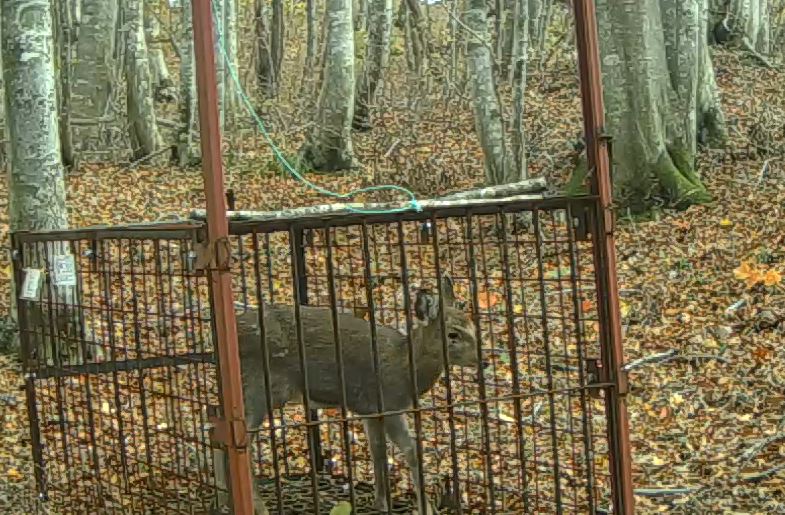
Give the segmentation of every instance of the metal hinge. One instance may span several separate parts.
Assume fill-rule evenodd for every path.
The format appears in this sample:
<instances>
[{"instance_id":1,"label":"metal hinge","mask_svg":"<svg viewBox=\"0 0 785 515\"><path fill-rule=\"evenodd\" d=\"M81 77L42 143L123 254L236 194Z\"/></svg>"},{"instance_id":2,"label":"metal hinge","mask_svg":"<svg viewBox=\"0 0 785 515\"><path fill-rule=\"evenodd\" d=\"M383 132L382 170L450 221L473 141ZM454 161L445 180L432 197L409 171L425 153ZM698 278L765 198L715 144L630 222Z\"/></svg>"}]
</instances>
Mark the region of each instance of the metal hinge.
<instances>
[{"instance_id":1,"label":"metal hinge","mask_svg":"<svg viewBox=\"0 0 785 515\"><path fill-rule=\"evenodd\" d=\"M600 392L606 383L604 375L604 370L602 364L601 359L597 358L586 358L587 387L592 398L601 398Z\"/></svg>"},{"instance_id":2,"label":"metal hinge","mask_svg":"<svg viewBox=\"0 0 785 515\"><path fill-rule=\"evenodd\" d=\"M611 381L608 375L608 370L604 367L601 358L585 358L586 365L587 381L586 386L592 398L601 398L600 391L608 386ZM617 394L623 396L627 394L629 389L628 384L628 376L626 371L619 369L617 372L618 375L615 384L617 390Z\"/></svg>"},{"instance_id":3,"label":"metal hinge","mask_svg":"<svg viewBox=\"0 0 785 515\"><path fill-rule=\"evenodd\" d=\"M591 209L584 206L576 210L572 211L572 223L576 242L577 241L589 241L591 232L590 228L591 216Z\"/></svg>"},{"instance_id":4,"label":"metal hinge","mask_svg":"<svg viewBox=\"0 0 785 515\"><path fill-rule=\"evenodd\" d=\"M249 444L249 440L247 430L247 426L244 420L234 419L226 419L217 415L218 411L217 407L208 407L208 419L212 427L210 429L210 441L215 444L229 446L240 449L247 448Z\"/></svg>"},{"instance_id":5,"label":"metal hinge","mask_svg":"<svg viewBox=\"0 0 785 515\"><path fill-rule=\"evenodd\" d=\"M231 266L231 244L228 237L222 237L215 240L208 240L197 244L195 266L196 271L219 270L229 270Z\"/></svg>"}]
</instances>

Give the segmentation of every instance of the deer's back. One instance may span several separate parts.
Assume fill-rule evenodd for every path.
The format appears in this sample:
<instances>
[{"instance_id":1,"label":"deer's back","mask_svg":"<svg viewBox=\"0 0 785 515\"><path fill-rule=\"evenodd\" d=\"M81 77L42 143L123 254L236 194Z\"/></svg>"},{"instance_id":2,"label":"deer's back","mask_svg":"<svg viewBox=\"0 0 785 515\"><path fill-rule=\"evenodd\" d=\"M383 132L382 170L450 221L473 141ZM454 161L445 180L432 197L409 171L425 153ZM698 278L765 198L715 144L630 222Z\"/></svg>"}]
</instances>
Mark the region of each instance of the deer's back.
<instances>
[{"instance_id":1,"label":"deer's back","mask_svg":"<svg viewBox=\"0 0 785 515\"><path fill-rule=\"evenodd\" d=\"M371 413L383 410L404 409L411 406L414 394L410 379L409 355L407 338L392 328L376 325L378 372L375 368L370 323L351 314L338 313L338 323L347 407L357 413ZM323 406L339 406L342 401L340 370L330 309L302 305L301 315L309 395L309 399ZM265 334L273 378L272 389L277 396L291 398L291 389L302 394L303 377L301 372L299 346L292 306L265 306ZM261 335L258 328L258 312L249 312L238 318L243 361L250 360L259 364L254 367L244 364L244 370L253 375L252 381L263 382L263 369L261 365ZM431 388L441 373L441 362L421 355L419 342L414 341L417 371L419 394ZM383 406L378 406L378 388L381 376ZM289 388L274 384L283 380Z\"/></svg>"}]
</instances>

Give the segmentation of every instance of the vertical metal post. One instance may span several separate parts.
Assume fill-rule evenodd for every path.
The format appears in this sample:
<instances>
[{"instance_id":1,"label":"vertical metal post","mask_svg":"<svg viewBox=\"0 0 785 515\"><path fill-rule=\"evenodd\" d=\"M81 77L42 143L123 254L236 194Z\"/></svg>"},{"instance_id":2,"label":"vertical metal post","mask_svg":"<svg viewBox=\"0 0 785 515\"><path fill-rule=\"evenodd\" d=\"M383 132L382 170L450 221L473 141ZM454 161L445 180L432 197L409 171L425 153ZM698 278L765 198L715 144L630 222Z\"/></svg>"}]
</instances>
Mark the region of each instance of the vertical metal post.
<instances>
[{"instance_id":1,"label":"vertical metal post","mask_svg":"<svg viewBox=\"0 0 785 515\"><path fill-rule=\"evenodd\" d=\"M293 242L295 251L298 255L296 259L298 282L297 286L302 305L308 304L308 290L305 251L305 240L303 228L297 228L294 232L295 237ZM319 419L319 413L317 409L310 409L306 415L309 426L308 430L311 443L315 457L315 463L312 465L320 472L324 470L324 457L322 451L320 432L317 424Z\"/></svg>"},{"instance_id":2,"label":"vertical metal post","mask_svg":"<svg viewBox=\"0 0 785 515\"><path fill-rule=\"evenodd\" d=\"M221 152L221 142L216 75L213 19L210 0L192 0L194 44L200 125L202 162L207 209L208 239L206 248L210 258L209 279L213 297L216 344L220 366L223 418L216 425L215 435L225 443L228 456L233 513L237 515L253 515L253 492L247 431L245 420L236 321L232 295L231 274L229 263L230 256Z\"/></svg>"},{"instance_id":3,"label":"vertical metal post","mask_svg":"<svg viewBox=\"0 0 785 515\"><path fill-rule=\"evenodd\" d=\"M38 403L36 397L36 390L35 373L38 368L38 356L34 356L34 346L38 340L30 338L30 328L27 318L28 305L29 301L19 299L19 290L23 283L24 278L23 269L24 265L23 252L23 245L18 242L13 232L11 236L12 262L14 274L13 294L15 298L17 314L17 320L20 342L20 349L25 380L24 386L28 414L34 470L34 476L40 500L48 500L44 463L40 421L38 414Z\"/></svg>"},{"instance_id":4,"label":"vertical metal post","mask_svg":"<svg viewBox=\"0 0 785 515\"><path fill-rule=\"evenodd\" d=\"M614 513L632 515L634 511L629 424L626 401L628 389L627 377L623 370L623 352L616 269L616 261L609 150L609 140L605 132L605 122L597 21L594 0L575 0L576 32L587 159L587 170L590 176L591 192L599 197L593 225L593 241L598 299L598 312L601 322L602 359L605 379L613 384L606 392L606 408L608 424L611 472L614 500Z\"/></svg>"}]
</instances>

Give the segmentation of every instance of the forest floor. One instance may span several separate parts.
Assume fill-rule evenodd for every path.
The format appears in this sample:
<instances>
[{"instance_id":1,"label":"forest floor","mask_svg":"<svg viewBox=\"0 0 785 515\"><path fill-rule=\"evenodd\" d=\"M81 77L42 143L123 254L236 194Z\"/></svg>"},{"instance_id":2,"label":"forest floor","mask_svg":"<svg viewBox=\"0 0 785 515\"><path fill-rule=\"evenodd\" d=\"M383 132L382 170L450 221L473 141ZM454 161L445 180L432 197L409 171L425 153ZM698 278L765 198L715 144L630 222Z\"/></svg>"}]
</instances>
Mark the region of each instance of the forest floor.
<instances>
[{"instance_id":1,"label":"forest floor","mask_svg":"<svg viewBox=\"0 0 785 515\"><path fill-rule=\"evenodd\" d=\"M785 513L785 331L785 290L778 274L785 274L785 177L782 154L762 157L750 146L748 136L762 109L779 114L765 123L778 123L777 138L783 138L785 72L762 69L739 55L720 50L714 60L731 133L729 149L700 153L700 169L715 202L680 212L662 211L651 221L622 219L618 231L619 271L627 362L659 355L659 359L632 367L629 404L634 460L638 513ZM317 175L316 180L339 191L380 181L421 185L420 191L433 193L472 186L483 178L469 110L437 120L424 116L416 121L390 111L383 116L378 131L387 135L381 140L369 134L357 138L360 161L373 162L373 173L347 174L335 179ZM167 166L112 167L87 165L68 177L68 199L72 226L150 220L166 212L184 214L203 205L200 173ZM20 369L13 357L0 358L0 512L30 513L33 496L29 440ZM229 183L237 191L239 208L275 208L324 201L275 172L267 152L247 152L229 164ZM557 93L531 88L533 120L558 120L547 139L554 151L544 160L545 149L532 159L533 175L545 174L554 183L563 183L568 168L569 140L581 128L574 80L568 79ZM0 182L0 247L8 245L5 188ZM9 273L6 253L0 257L0 272ZM0 285L0 300L10 297L6 284ZM529 133L538 136L537 126L530 122ZM296 149L294 136L286 149Z\"/></svg>"}]
</instances>

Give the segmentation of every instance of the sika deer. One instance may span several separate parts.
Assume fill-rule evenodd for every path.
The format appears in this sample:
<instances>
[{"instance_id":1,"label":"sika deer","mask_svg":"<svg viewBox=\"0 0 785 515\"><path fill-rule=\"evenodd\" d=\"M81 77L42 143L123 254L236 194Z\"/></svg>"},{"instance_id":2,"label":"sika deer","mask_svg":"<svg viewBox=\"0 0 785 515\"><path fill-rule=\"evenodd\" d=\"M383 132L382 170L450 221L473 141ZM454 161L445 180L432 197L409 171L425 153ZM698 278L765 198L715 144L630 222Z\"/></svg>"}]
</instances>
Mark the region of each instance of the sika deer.
<instances>
[{"instance_id":1,"label":"sika deer","mask_svg":"<svg viewBox=\"0 0 785 515\"><path fill-rule=\"evenodd\" d=\"M451 278L445 276L442 280L442 296L436 296L422 290L417 293L415 312L420 324L411 332L417 383L416 393L410 380L409 351L407 337L391 327L377 326L377 342L380 367L378 377L374 372L370 327L368 322L350 314L338 314L338 325L342 352L347 409L359 415L372 415L381 411L377 405L378 379L380 375L384 412L411 409L414 395L420 396L432 388L444 371L443 342L439 312L439 297L444 303L444 323L450 365L477 367L478 361L478 348L473 324L469 316L456 307ZM301 306L301 314L308 380L308 396L311 407L340 407L343 398L338 372L331 312L328 308ZM291 401L302 402L304 392L294 314L291 306L265 306L264 321L266 341L269 354L272 409L278 408ZM386 482L382 480L387 461L384 433L404 455L418 495L418 503L431 509L428 499L420 499L419 468L415 442L409 431L406 414L364 419L364 426L369 442L374 467L375 487L375 509L387 512ZM269 414L263 369L263 356L257 311L249 311L237 317L247 426L253 429L258 428ZM259 515L268 513L255 488L255 514ZM219 452L221 462L226 457Z\"/></svg>"}]
</instances>

